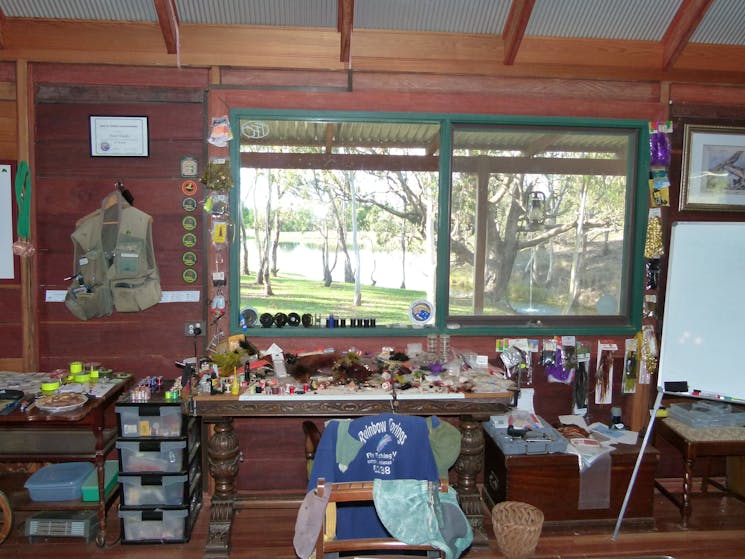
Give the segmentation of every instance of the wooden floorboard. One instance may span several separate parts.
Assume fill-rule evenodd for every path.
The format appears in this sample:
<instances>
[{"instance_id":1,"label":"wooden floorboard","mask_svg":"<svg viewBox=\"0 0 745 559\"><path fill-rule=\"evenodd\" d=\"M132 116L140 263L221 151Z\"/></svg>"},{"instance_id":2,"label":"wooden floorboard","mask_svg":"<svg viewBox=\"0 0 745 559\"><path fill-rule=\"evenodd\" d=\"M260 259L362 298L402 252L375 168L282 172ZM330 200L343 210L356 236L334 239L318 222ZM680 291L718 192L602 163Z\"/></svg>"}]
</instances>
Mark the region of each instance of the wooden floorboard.
<instances>
[{"instance_id":1,"label":"wooden floorboard","mask_svg":"<svg viewBox=\"0 0 745 559\"><path fill-rule=\"evenodd\" d=\"M679 559L745 559L745 503L712 490L707 494L695 493L693 503L693 514L687 529L681 528L679 511L664 497L656 492L654 505L655 517L653 525L632 522L621 527L616 540L611 540L616 523L600 524L545 525L534 559L586 559L668 557ZM101 548L80 538L44 539L30 544L24 534L24 518L18 518L8 539L0 545L0 557L28 559L57 559L61 557L79 559L202 559L209 517L208 506L202 509L189 542L184 544L122 544L118 542L119 530L117 511L114 507L109 513L110 525L107 535L107 547ZM233 530L231 559L292 559L296 557L292 545L295 516L294 508L239 508ZM499 559L503 558L490 532L489 547L473 547L462 556L466 559Z\"/></svg>"}]
</instances>

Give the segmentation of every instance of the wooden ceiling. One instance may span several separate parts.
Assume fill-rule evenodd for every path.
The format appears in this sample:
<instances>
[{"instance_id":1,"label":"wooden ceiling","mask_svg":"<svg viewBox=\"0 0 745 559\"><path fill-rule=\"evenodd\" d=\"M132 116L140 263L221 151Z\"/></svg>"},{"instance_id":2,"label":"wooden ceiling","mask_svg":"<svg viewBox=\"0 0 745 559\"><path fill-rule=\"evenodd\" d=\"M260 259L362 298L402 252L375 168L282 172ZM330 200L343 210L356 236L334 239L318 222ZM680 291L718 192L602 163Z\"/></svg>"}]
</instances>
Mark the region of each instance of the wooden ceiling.
<instances>
[{"instance_id":1,"label":"wooden ceiling","mask_svg":"<svg viewBox=\"0 0 745 559\"><path fill-rule=\"evenodd\" d=\"M745 2L738 0L461 0L224 0L215 3L198 0L104 0L93 2L70 0L0 0L0 60L206 67L218 66L313 69L525 77L641 80L745 84Z\"/></svg>"}]
</instances>

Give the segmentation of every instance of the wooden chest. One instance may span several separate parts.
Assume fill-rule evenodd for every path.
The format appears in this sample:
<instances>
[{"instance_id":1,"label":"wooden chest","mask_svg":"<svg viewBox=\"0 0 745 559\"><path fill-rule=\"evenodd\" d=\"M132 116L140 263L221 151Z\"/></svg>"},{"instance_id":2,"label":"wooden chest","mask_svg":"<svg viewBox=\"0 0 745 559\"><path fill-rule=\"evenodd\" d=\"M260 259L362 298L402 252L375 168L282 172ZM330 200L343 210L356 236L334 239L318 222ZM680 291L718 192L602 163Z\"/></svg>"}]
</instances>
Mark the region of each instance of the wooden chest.
<instances>
[{"instance_id":1,"label":"wooden chest","mask_svg":"<svg viewBox=\"0 0 745 559\"><path fill-rule=\"evenodd\" d=\"M639 452L639 445L618 445L611 455L612 460L610 490L610 507L603 509L578 509L580 482L578 459L577 455L562 453L531 455L504 455L498 446L487 434L485 438L484 500L490 508L498 502L508 500L530 503L543 511L545 521L608 520L617 521ZM653 447L647 446L624 517L652 519L653 515L654 480L659 454Z\"/></svg>"}]
</instances>

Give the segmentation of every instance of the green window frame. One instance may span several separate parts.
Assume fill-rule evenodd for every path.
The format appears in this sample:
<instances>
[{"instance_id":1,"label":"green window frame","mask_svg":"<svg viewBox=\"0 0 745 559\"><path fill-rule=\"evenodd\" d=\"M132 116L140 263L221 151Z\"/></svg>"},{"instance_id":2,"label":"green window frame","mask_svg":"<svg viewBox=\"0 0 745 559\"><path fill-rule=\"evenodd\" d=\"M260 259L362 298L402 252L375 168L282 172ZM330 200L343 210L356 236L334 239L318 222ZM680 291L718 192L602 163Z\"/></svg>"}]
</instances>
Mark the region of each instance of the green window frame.
<instances>
[{"instance_id":1,"label":"green window frame","mask_svg":"<svg viewBox=\"0 0 745 559\"><path fill-rule=\"evenodd\" d=\"M413 113L319 112L276 110L233 109L230 115L233 137L239 140L241 120L290 120L314 122L410 123L435 124L439 126L439 179L437 215L450 217L453 206L453 191L454 151L460 149L458 133L464 130L523 130L561 134L603 134L626 137L625 182L623 217L622 260L618 270L621 275L616 312L594 316L552 314L537 316L511 315L495 316L453 312L450 306L450 257L451 219L438 219L437 228L435 298L434 303L435 319L421 330L410 326L361 329L343 328L250 328L247 333L252 337L321 337L408 336L431 333L445 333L478 336L550 336L562 334L573 335L633 335L641 328L643 299L644 261L643 253L648 208L649 136L647 121L622 119L579 119L575 118ZM239 296L239 236L235 235L230 247L229 295L230 299L230 332L241 333L241 306ZM239 215L238 187L230 191L231 215ZM240 141L232 141L230 147L231 162L241 161ZM232 166L234 184L240 184L240 164Z\"/></svg>"}]
</instances>

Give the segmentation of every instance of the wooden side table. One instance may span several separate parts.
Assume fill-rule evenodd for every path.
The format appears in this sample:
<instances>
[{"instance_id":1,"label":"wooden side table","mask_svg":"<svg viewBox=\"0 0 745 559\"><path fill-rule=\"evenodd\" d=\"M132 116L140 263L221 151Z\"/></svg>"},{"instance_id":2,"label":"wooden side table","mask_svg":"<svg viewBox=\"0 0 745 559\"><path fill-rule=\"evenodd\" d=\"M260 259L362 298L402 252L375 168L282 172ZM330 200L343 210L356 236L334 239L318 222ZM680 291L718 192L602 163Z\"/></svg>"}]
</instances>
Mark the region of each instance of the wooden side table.
<instances>
[{"instance_id":1,"label":"wooden side table","mask_svg":"<svg viewBox=\"0 0 745 559\"><path fill-rule=\"evenodd\" d=\"M694 463L697 459L722 456L745 456L745 427L693 428L673 418L669 417L664 419L656 421L654 427L654 436L662 438L673 446L682 454L684 465L681 495L673 493L663 486L659 481L655 480L655 485L659 491L674 503L681 510L681 523L683 527L687 527L692 511L692 505L691 501ZM703 475L701 489L705 493L710 484L744 501L745 497L733 491L715 480L709 479L708 472Z\"/></svg>"}]
</instances>

